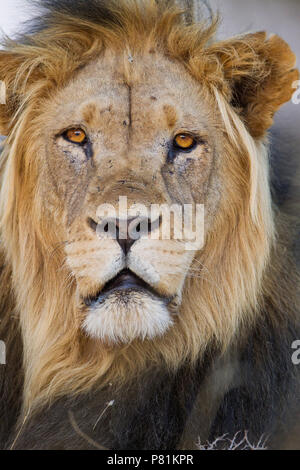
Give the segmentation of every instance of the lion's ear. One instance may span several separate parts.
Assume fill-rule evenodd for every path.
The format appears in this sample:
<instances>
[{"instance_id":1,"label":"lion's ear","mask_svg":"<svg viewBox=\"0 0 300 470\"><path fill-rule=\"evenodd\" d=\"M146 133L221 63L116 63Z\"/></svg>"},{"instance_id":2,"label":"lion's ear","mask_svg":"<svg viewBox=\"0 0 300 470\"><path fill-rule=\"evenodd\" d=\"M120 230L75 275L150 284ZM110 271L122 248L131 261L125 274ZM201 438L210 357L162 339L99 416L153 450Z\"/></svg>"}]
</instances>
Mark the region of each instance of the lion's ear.
<instances>
[{"instance_id":1,"label":"lion's ear","mask_svg":"<svg viewBox=\"0 0 300 470\"><path fill-rule=\"evenodd\" d=\"M221 42L211 46L211 51L217 55L223 69L225 79L229 85L231 104L237 109L244 121L249 131L254 138L261 138L273 123L273 115L284 103L290 100L294 91L293 84L299 77L299 71L294 69L296 58L287 43L275 34L268 38L265 32L260 32Z\"/></svg>"}]
</instances>

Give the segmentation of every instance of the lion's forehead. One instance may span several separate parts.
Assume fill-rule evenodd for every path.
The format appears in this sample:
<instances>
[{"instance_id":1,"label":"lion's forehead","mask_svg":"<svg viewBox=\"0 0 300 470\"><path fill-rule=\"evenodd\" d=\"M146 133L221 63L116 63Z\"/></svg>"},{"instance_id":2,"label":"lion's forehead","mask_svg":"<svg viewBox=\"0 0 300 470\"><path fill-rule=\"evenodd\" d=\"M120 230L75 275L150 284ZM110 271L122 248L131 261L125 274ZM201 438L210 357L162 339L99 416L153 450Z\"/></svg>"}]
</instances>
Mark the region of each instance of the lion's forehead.
<instances>
[{"instance_id":1,"label":"lion's forehead","mask_svg":"<svg viewBox=\"0 0 300 470\"><path fill-rule=\"evenodd\" d=\"M211 119L211 109L207 106L203 98L201 85L193 79L181 64L172 61L160 54L150 54L139 57L111 53L96 60L88 65L62 90L58 93L53 104L53 118L56 127L68 125L72 122L85 123L90 127L95 129L111 127L114 132L124 133L124 129L130 125L132 132L143 130L146 138L151 133L163 130L167 131L175 126L184 128L188 126L196 130L200 127L207 129L206 125Z\"/></svg>"}]
</instances>

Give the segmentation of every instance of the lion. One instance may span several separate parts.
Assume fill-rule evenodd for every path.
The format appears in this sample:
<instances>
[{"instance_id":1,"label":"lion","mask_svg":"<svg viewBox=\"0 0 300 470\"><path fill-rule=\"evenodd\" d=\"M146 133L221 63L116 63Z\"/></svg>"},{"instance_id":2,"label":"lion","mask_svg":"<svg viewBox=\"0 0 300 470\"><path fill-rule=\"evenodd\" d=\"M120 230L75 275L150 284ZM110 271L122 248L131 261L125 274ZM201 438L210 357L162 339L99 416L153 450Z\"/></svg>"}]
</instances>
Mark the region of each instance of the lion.
<instances>
[{"instance_id":1,"label":"lion","mask_svg":"<svg viewBox=\"0 0 300 470\"><path fill-rule=\"evenodd\" d=\"M266 439L267 448L283 448L294 428L299 407L299 370L292 360L292 343L299 338L299 277L294 250L297 236L297 214L276 204L271 182L268 133L276 111L291 98L298 75L294 55L283 39L260 31L220 41L215 38L218 19L206 20L199 13L196 1L154 0L92 0L88 1L42 0L42 11L27 33L13 41L7 40L0 52L0 78L6 86L6 104L0 105L0 131L5 138L1 155L0 223L1 227L1 315L0 338L7 346L7 365L0 368L1 411L0 432L2 449L197 449L197 444L246 434L252 445ZM175 222L172 218L170 238L160 236L165 213L159 212L155 221L149 217L106 218L100 234L99 206L117 208L121 196L131 205L155 206L204 206L203 245L188 250L184 239L174 237ZM146 219L148 236L132 237L128 227L133 224L137 233ZM104 236L111 224L115 229L115 237Z\"/></svg>"}]
</instances>

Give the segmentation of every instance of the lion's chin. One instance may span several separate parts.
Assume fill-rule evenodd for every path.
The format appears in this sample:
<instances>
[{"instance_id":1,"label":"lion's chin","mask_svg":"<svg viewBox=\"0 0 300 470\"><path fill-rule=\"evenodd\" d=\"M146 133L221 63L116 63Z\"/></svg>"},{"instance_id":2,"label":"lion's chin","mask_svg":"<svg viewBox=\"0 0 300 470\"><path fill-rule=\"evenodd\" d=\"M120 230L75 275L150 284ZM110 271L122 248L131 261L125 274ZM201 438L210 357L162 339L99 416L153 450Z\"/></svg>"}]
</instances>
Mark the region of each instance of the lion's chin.
<instances>
[{"instance_id":1,"label":"lion's chin","mask_svg":"<svg viewBox=\"0 0 300 470\"><path fill-rule=\"evenodd\" d=\"M100 339L106 343L128 343L136 339L144 340L151 339L164 334L173 323L170 313L164 300L149 294L142 290L130 290L126 291L118 291L112 292L108 295L100 302L88 309L87 315L83 325L85 332L91 337Z\"/></svg>"}]
</instances>

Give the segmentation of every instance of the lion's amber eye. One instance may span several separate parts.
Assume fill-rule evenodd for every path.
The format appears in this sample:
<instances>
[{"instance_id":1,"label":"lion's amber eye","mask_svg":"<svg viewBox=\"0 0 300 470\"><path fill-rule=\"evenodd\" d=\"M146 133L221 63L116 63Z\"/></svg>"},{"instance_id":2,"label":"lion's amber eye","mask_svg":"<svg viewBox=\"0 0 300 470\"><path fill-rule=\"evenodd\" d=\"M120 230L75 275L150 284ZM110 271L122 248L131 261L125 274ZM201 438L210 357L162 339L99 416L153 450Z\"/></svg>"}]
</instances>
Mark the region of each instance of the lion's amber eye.
<instances>
[{"instance_id":1,"label":"lion's amber eye","mask_svg":"<svg viewBox=\"0 0 300 470\"><path fill-rule=\"evenodd\" d=\"M190 149L194 146L196 142L194 137L188 134L186 134L182 133L184 134L179 134L176 136L175 137L174 141L176 146L181 149L185 150L189 150Z\"/></svg>"},{"instance_id":2,"label":"lion's amber eye","mask_svg":"<svg viewBox=\"0 0 300 470\"><path fill-rule=\"evenodd\" d=\"M86 134L82 129L78 128L79 129L71 129L67 130L64 134L64 137L71 142L78 144L83 144L86 139Z\"/></svg>"}]
</instances>

